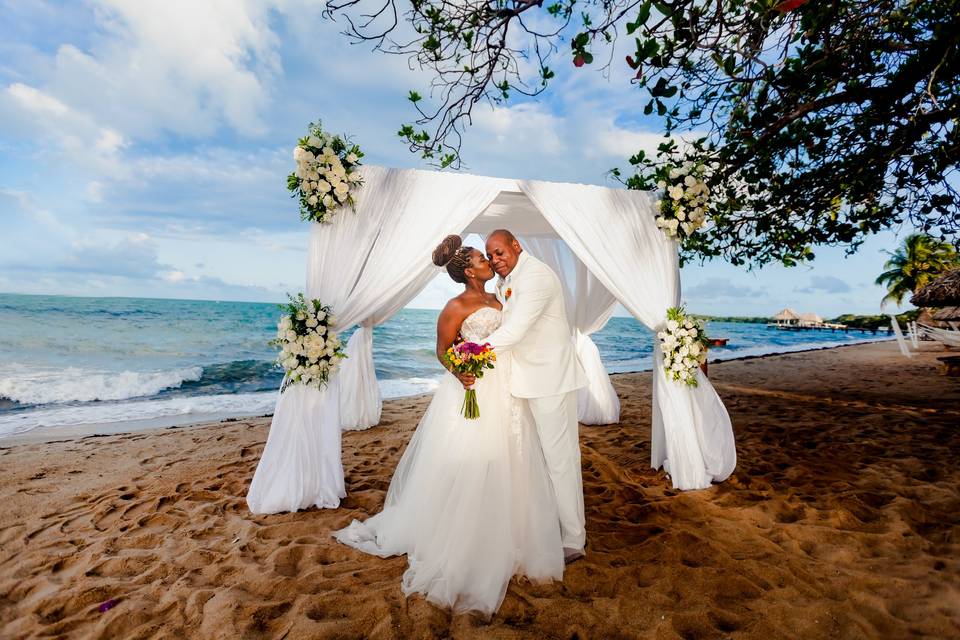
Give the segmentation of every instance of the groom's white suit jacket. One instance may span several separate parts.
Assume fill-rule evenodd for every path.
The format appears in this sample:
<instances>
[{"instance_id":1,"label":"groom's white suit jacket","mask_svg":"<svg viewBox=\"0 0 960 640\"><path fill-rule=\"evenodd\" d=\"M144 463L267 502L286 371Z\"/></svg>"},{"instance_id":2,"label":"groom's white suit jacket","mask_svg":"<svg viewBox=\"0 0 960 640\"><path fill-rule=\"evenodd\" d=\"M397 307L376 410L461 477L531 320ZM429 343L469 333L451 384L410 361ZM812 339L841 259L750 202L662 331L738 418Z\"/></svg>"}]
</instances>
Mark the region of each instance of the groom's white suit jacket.
<instances>
[{"instance_id":1,"label":"groom's white suit jacket","mask_svg":"<svg viewBox=\"0 0 960 640\"><path fill-rule=\"evenodd\" d=\"M587 385L586 376L576 354L571 328L567 318L561 284L556 274L546 265L524 251L510 274L497 284L497 296L504 308L502 325L486 339L496 351L509 351L514 355L509 385L512 395L521 398L536 398L559 395Z\"/></svg>"}]
</instances>

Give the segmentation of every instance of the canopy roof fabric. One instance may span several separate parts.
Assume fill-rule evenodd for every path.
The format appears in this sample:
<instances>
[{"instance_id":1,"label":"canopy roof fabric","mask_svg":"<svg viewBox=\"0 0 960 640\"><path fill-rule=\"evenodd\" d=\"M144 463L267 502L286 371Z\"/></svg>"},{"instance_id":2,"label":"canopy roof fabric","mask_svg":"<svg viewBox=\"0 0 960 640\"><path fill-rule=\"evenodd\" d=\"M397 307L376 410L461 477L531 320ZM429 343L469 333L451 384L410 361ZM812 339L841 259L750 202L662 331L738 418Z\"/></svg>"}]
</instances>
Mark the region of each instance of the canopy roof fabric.
<instances>
[{"instance_id":1,"label":"canopy roof fabric","mask_svg":"<svg viewBox=\"0 0 960 640\"><path fill-rule=\"evenodd\" d=\"M956 268L942 275L919 290L910 299L911 303L919 307L937 307L956 306L960 305L960 268Z\"/></svg>"},{"instance_id":2,"label":"canopy roof fabric","mask_svg":"<svg viewBox=\"0 0 960 640\"><path fill-rule=\"evenodd\" d=\"M776 314L772 319L780 321L793 320L799 320L800 316L797 312L790 308L785 308Z\"/></svg>"},{"instance_id":3,"label":"canopy roof fabric","mask_svg":"<svg viewBox=\"0 0 960 640\"><path fill-rule=\"evenodd\" d=\"M667 309L680 304L679 264L676 244L655 226L657 202L649 193L589 185L494 178L462 174L365 166L355 211L340 211L329 224L312 224L307 271L307 295L333 307L341 330L360 324L347 345L348 358L326 388L315 393L325 396L313 405L339 404L336 428L365 428L379 423L381 406L372 357L372 327L385 321L406 304L440 272L431 262L431 251L447 234L486 233L502 227L513 231L525 249L548 264L560 277L578 354L591 382L578 396L581 423L613 423L619 420L619 404L590 335L604 326L617 301L652 331L665 328ZM668 380L660 348L654 348L651 466L667 468L675 487L683 489L704 488L729 476L735 466L736 454L731 424L726 409L707 378L698 371L696 388ZM268 441L261 464L276 451L307 450L308 446L288 442L333 428L330 411L316 410L318 423L303 415L286 390L279 398L270 437L281 431L276 448ZM310 462L327 470L339 463L339 450L336 460Z\"/></svg>"}]
</instances>

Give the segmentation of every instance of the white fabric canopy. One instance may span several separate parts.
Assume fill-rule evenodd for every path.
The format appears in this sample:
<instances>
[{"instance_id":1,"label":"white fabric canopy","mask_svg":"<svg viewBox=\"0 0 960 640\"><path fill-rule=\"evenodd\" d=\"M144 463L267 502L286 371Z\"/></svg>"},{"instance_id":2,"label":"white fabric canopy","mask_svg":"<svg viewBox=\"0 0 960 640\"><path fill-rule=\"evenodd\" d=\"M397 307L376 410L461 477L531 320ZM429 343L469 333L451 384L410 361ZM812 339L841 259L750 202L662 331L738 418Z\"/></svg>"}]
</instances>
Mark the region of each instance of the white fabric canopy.
<instances>
[{"instance_id":1,"label":"white fabric canopy","mask_svg":"<svg viewBox=\"0 0 960 640\"><path fill-rule=\"evenodd\" d=\"M309 491L291 491L299 497L285 505L263 498L269 474L283 473L285 457L292 449L310 457L319 449L306 444L326 434L324 452L301 462L308 468L340 470L340 484L333 493L343 496L339 440L329 435L330 430L366 428L379 423L381 406L372 356L372 329L407 304L438 272L429 259L433 248L449 233L487 233L498 228L509 228L533 254L547 262L561 278L579 355L589 376L590 385L580 394L580 419L586 424L617 422L620 405L590 335L604 326L618 300L640 321L655 331L665 325L666 309L679 303L680 295L676 246L654 224L656 202L646 193L582 185L534 182L425 171L388 169L367 166L362 169L365 183L357 195L357 210L338 213L331 223L311 226L306 295L333 307L340 330L360 325L347 345L348 358L325 391L309 390L317 409L305 417L294 403L300 394L285 392L279 397L268 441L248 498L252 511L260 513L299 509L309 505L328 506L330 491L316 493L313 503ZM685 489L703 488L726 478L735 466L733 434L725 408L706 377L698 374L699 387L691 388L667 381L662 369L659 349L655 349L652 449L652 466L668 468L675 487Z\"/></svg>"}]
</instances>

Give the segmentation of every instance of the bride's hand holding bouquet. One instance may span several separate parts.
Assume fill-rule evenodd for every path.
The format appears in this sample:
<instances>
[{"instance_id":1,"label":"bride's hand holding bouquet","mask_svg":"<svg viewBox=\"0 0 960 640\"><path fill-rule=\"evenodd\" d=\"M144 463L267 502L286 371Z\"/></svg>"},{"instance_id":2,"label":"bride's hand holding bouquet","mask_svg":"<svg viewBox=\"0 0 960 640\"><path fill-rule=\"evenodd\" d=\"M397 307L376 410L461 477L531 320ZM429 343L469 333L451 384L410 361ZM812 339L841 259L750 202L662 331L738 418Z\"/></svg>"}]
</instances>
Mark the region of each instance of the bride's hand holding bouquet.
<instances>
[{"instance_id":1,"label":"bride's hand holding bouquet","mask_svg":"<svg viewBox=\"0 0 960 640\"><path fill-rule=\"evenodd\" d=\"M482 377L486 369L493 369L496 358L496 354L488 343L480 344L465 341L453 345L445 352L445 359L448 365L448 369L455 374L464 374L473 376L478 379ZM480 415L479 407L476 396L476 391L472 388L466 388L462 410L465 417L469 419L477 419Z\"/></svg>"}]
</instances>

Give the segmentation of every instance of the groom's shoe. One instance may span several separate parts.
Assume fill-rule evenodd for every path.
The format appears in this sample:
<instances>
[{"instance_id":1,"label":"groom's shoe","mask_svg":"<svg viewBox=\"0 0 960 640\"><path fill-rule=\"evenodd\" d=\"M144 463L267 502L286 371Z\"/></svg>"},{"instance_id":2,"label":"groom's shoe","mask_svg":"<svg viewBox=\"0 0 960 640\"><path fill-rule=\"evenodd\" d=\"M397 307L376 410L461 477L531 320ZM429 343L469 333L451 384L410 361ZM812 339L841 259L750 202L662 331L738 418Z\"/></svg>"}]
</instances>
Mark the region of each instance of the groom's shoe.
<instances>
[{"instance_id":1,"label":"groom's shoe","mask_svg":"<svg viewBox=\"0 0 960 640\"><path fill-rule=\"evenodd\" d=\"M568 565L572 563L585 557L584 551L579 549L564 548L564 557L565 565Z\"/></svg>"}]
</instances>

